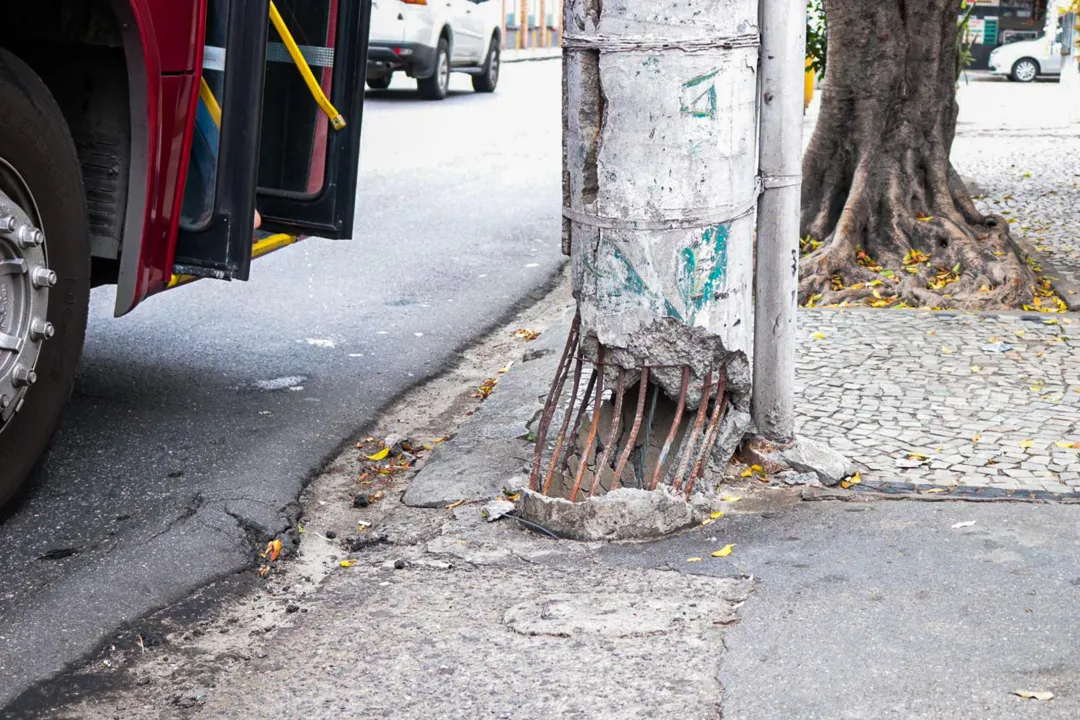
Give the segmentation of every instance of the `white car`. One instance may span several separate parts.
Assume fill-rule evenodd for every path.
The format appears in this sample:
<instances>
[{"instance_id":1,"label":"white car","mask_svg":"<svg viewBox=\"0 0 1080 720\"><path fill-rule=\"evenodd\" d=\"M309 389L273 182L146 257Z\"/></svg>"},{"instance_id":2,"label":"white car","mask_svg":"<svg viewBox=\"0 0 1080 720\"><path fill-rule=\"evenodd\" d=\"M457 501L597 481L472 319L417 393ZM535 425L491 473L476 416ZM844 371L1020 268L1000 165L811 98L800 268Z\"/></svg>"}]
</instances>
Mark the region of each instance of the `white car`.
<instances>
[{"instance_id":1,"label":"white car","mask_svg":"<svg viewBox=\"0 0 1080 720\"><path fill-rule=\"evenodd\" d=\"M393 73L401 71L418 80L419 93L429 99L443 99L447 94L451 70L471 74L473 89L479 92L494 92L498 81L501 44L501 6L494 0L372 0L368 58L367 85L373 89L389 88Z\"/></svg>"},{"instance_id":2,"label":"white car","mask_svg":"<svg viewBox=\"0 0 1080 720\"><path fill-rule=\"evenodd\" d=\"M1041 75L1060 75L1062 67L1061 44L1060 32L1055 41L1051 43L1044 34L1036 39L1005 44L993 50L989 57L989 67L992 74L1008 76L1011 80L1024 83L1031 82Z\"/></svg>"}]
</instances>

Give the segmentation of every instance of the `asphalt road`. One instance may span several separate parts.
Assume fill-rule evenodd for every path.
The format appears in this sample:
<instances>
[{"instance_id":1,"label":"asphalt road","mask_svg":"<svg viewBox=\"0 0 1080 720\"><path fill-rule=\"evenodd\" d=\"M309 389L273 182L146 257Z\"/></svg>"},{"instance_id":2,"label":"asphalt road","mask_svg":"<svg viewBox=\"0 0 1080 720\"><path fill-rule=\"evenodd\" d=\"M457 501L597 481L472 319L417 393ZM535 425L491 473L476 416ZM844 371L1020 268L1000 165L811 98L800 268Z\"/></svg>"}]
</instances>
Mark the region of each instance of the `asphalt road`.
<instances>
[{"instance_id":1,"label":"asphalt road","mask_svg":"<svg viewBox=\"0 0 1080 720\"><path fill-rule=\"evenodd\" d=\"M454 361L457 351L550 284L560 265L560 71L558 62L508 64L495 95L472 94L466 76L454 78L455 93L441 104L421 101L409 90L411 83L368 96L354 242L311 239L255 263L248 284L203 281L155 297L126 318L112 319L113 291L101 288L93 294L89 333L74 400L42 479L0 531L0 708L32 684L90 651L120 625L184 596L200 585L252 563L250 534L284 529L303 482L400 393Z\"/></svg>"}]
</instances>

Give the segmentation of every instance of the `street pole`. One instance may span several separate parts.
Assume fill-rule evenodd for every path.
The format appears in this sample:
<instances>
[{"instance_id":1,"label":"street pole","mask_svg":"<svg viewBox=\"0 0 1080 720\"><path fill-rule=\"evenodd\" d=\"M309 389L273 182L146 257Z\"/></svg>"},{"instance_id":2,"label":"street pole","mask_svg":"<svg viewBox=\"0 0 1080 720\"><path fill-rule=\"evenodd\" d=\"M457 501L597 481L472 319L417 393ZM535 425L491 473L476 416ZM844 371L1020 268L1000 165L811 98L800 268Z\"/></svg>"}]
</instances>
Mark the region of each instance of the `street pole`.
<instances>
[{"instance_id":1,"label":"street pole","mask_svg":"<svg viewBox=\"0 0 1080 720\"><path fill-rule=\"evenodd\" d=\"M758 222L755 293L754 373L752 411L758 432L770 441L787 442L794 438L794 400L801 185L802 131L805 60L806 4L804 0L761 0L760 127L760 172L763 190L758 207Z\"/></svg>"},{"instance_id":2,"label":"street pole","mask_svg":"<svg viewBox=\"0 0 1080 720\"><path fill-rule=\"evenodd\" d=\"M627 386L646 385L680 410L665 417L708 407L718 427L704 436L729 456L750 422L750 358L753 340L752 279L754 220L757 197L757 4L674 0L650 0L647 11L632 3L566 0L563 24L564 76L564 248L570 254L574 292L580 316L580 343L583 356L607 377L606 385L597 379L597 390L616 386L619 372L627 372ZM625 425L632 443L638 424L654 434L647 447L656 453L665 438L639 404ZM697 475L710 456L704 449L691 465ZM703 427L704 411L696 417L697 428Z\"/></svg>"}]
</instances>

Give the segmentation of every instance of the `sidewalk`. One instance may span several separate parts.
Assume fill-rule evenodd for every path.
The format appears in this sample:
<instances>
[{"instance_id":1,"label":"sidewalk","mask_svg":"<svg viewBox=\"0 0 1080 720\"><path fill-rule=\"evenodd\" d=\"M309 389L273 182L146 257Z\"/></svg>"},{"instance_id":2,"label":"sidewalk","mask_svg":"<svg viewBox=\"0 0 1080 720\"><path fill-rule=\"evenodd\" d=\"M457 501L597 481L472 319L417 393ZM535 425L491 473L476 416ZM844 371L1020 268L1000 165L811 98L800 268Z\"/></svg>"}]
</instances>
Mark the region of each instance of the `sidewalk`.
<instances>
[{"instance_id":1,"label":"sidewalk","mask_svg":"<svg viewBox=\"0 0 1080 720\"><path fill-rule=\"evenodd\" d=\"M730 480L724 492L740 497L716 523L656 542L603 545L551 540L506 518L489 524L481 516L482 500L449 506L456 497L490 497L522 477L533 448L527 434L565 334L565 294L543 316L556 324L533 343L502 344L483 359L489 369L515 361L486 402L469 396L476 379L455 399L432 387L404 399L385 427L435 438L448 417L472 410L451 441L440 444L418 476L391 475L376 504L352 508L352 495L376 490L363 479L367 449L347 450L308 491L300 553L238 600L219 607L173 608L122 635L85 669L26 700L22 707L64 707L49 717L106 718L613 718L744 719L925 718L956 719L1073 718L1080 714L1080 633L1073 610L1080 573L1080 509L1064 503L947 502L961 486L997 487L996 500L1027 500L1017 487L1055 497L1074 492L1077 450L1056 448L1054 440L1076 440L1080 378L1066 335L1074 317L970 315L882 310L805 310L801 315L798 412L801 431L842 449L863 468L862 486L826 495L754 481ZM867 489L904 482L927 502L889 501ZM1021 700L1015 690L1054 692L1052 702ZM147 648L132 639L141 635L167 638ZM731 556L711 559L710 552L731 542ZM89 701L67 688L99 688ZM988 350L993 341L1015 349ZM431 509L403 505L403 497Z\"/></svg>"}]
</instances>

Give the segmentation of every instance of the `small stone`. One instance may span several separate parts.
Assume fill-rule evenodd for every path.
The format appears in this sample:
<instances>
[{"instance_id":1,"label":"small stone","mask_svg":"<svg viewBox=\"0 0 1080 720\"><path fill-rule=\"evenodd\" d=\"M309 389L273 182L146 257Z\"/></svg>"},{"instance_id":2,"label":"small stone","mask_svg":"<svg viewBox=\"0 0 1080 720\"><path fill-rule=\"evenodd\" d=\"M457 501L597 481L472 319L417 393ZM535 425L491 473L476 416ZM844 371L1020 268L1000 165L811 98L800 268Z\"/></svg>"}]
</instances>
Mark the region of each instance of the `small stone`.
<instances>
[{"instance_id":1,"label":"small stone","mask_svg":"<svg viewBox=\"0 0 1080 720\"><path fill-rule=\"evenodd\" d=\"M783 483L790 485L822 485L816 473L809 472L801 473L789 471L782 473L777 476Z\"/></svg>"},{"instance_id":2,"label":"small stone","mask_svg":"<svg viewBox=\"0 0 1080 720\"><path fill-rule=\"evenodd\" d=\"M404 559L399 558L394 561L394 569L399 570L405 569L406 563Z\"/></svg>"},{"instance_id":3,"label":"small stone","mask_svg":"<svg viewBox=\"0 0 1080 720\"><path fill-rule=\"evenodd\" d=\"M353 502L353 508L362 508L370 506L370 499L368 493L359 493L354 497Z\"/></svg>"},{"instance_id":4,"label":"small stone","mask_svg":"<svg viewBox=\"0 0 1080 720\"><path fill-rule=\"evenodd\" d=\"M404 450L404 446L409 446L409 438L404 435L396 433L390 433L383 441L385 447L390 448L390 455L398 455Z\"/></svg>"},{"instance_id":5,"label":"small stone","mask_svg":"<svg viewBox=\"0 0 1080 720\"><path fill-rule=\"evenodd\" d=\"M151 678L148 676L141 676L136 680L136 684L140 686L144 686L151 683Z\"/></svg>"},{"instance_id":6,"label":"small stone","mask_svg":"<svg viewBox=\"0 0 1080 720\"><path fill-rule=\"evenodd\" d=\"M488 522L493 522L513 511L515 508L515 503L505 500L496 500L484 505L481 510L481 516L485 518Z\"/></svg>"},{"instance_id":7,"label":"small stone","mask_svg":"<svg viewBox=\"0 0 1080 720\"><path fill-rule=\"evenodd\" d=\"M326 538L331 540L336 539L338 535L335 531L330 530L325 533Z\"/></svg>"},{"instance_id":8,"label":"small stone","mask_svg":"<svg viewBox=\"0 0 1080 720\"><path fill-rule=\"evenodd\" d=\"M838 484L841 480L854 474L856 470L855 466L842 455L824 444L800 436L792 446L782 451L783 458L797 471L804 473L815 473L824 485L830 486Z\"/></svg>"},{"instance_id":9,"label":"small stone","mask_svg":"<svg viewBox=\"0 0 1080 720\"><path fill-rule=\"evenodd\" d=\"M299 611L299 605L291 604L286 606L285 610L287 614L291 614L295 613Z\"/></svg>"}]
</instances>

